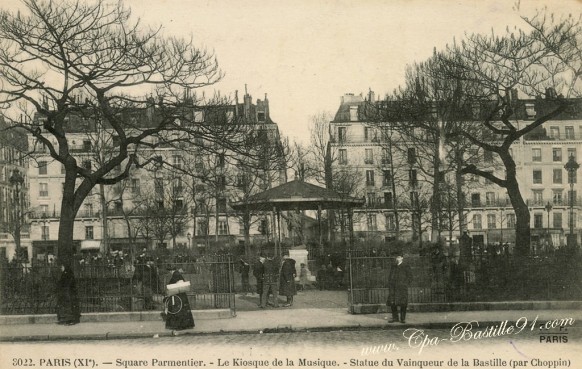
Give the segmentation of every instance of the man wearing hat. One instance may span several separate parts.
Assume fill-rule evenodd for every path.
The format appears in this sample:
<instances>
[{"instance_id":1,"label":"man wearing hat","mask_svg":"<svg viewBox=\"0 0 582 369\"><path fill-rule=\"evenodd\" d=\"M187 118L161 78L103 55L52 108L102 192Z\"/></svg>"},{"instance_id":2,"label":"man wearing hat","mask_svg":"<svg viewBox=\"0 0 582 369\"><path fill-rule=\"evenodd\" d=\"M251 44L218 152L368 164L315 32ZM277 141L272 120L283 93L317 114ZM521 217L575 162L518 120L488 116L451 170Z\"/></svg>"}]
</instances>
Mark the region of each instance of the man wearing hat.
<instances>
[{"instance_id":1,"label":"man wearing hat","mask_svg":"<svg viewBox=\"0 0 582 369\"><path fill-rule=\"evenodd\" d=\"M392 317L390 323L398 322L405 323L408 298L408 287L410 286L412 279L412 272L410 266L404 263L403 252L397 252L395 262L392 266L389 273L389 295L387 303L391 307ZM400 320L398 314L398 306L400 306Z\"/></svg>"}]
</instances>

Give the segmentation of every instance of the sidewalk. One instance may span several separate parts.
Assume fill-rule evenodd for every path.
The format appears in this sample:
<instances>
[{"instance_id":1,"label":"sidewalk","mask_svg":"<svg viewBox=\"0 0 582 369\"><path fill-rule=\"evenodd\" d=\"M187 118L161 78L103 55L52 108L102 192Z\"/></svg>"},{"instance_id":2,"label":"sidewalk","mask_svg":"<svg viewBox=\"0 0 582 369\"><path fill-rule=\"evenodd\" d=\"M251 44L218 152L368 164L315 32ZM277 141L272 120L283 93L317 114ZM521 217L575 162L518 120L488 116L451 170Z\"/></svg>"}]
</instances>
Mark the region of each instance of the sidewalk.
<instances>
[{"instance_id":1,"label":"sidewalk","mask_svg":"<svg viewBox=\"0 0 582 369\"><path fill-rule=\"evenodd\" d=\"M468 321L478 321L480 327L492 326L506 320L511 324L524 316L530 324L538 316L537 325L550 321L572 318L576 327L582 319L582 310L511 310L489 311L410 312L406 324L397 323L387 324L386 314L348 314L347 308L304 308L300 309L278 308L272 309L239 312L236 317L220 318L203 311L193 311L196 324L195 329L177 332L165 329L164 322L159 318L155 320L90 322L94 314L83 315L81 324L70 326L63 326L52 323L20 324L0 325L0 341L90 340L101 340L127 338L150 338L188 334L194 335L235 333L240 334L256 334L274 332L326 331L339 330L400 329L408 327L423 328L450 328L456 323Z\"/></svg>"}]
</instances>

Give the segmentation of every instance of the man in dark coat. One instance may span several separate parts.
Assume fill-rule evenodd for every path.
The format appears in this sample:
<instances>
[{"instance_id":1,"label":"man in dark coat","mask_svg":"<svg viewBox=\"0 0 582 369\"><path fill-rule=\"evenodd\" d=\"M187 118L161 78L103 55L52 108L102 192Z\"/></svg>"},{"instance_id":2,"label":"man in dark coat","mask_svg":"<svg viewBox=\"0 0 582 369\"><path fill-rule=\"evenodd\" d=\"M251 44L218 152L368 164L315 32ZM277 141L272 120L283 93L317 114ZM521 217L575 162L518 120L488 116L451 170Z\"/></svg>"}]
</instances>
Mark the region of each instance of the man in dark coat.
<instances>
[{"instance_id":1,"label":"man in dark coat","mask_svg":"<svg viewBox=\"0 0 582 369\"><path fill-rule=\"evenodd\" d=\"M279 283L280 273L280 266L281 264L278 258L271 257L267 257L264 264L264 270L263 289L261 297L261 309L266 307L270 289L273 294L274 300L274 306L275 308L279 307L278 302Z\"/></svg>"},{"instance_id":2,"label":"man in dark coat","mask_svg":"<svg viewBox=\"0 0 582 369\"><path fill-rule=\"evenodd\" d=\"M154 293L159 293L159 285L158 272L153 260L153 258L144 258L145 264L138 264L137 263L133 279L137 282L137 288L143 297L144 301L144 310L155 310L156 308L153 296Z\"/></svg>"},{"instance_id":3,"label":"man in dark coat","mask_svg":"<svg viewBox=\"0 0 582 369\"><path fill-rule=\"evenodd\" d=\"M288 254L283 254L283 262L281 267L280 278L280 287L279 294L286 296L287 300L285 306L293 306L293 297L296 293L295 279L296 275L295 260L290 258Z\"/></svg>"},{"instance_id":4,"label":"man in dark coat","mask_svg":"<svg viewBox=\"0 0 582 369\"><path fill-rule=\"evenodd\" d=\"M405 323L408 298L408 289L412 280L412 272L410 266L403 262L403 254L399 252L396 256L396 263L391 267L389 275L389 297L387 303L391 307L392 317L389 323L397 322L399 321L398 316L398 311L397 307L400 306L400 322Z\"/></svg>"},{"instance_id":5,"label":"man in dark coat","mask_svg":"<svg viewBox=\"0 0 582 369\"><path fill-rule=\"evenodd\" d=\"M57 295L57 324L72 325L79 323L81 314L80 311L80 305L76 287L75 278L72 269L68 266L61 265L61 275L58 282Z\"/></svg>"},{"instance_id":6,"label":"man in dark coat","mask_svg":"<svg viewBox=\"0 0 582 369\"><path fill-rule=\"evenodd\" d=\"M256 290L259 297L259 301L258 306L261 306L263 292L264 278L264 273L265 271L264 264L266 260L263 254L261 254L258 260L253 267L253 275L256 281Z\"/></svg>"}]
</instances>

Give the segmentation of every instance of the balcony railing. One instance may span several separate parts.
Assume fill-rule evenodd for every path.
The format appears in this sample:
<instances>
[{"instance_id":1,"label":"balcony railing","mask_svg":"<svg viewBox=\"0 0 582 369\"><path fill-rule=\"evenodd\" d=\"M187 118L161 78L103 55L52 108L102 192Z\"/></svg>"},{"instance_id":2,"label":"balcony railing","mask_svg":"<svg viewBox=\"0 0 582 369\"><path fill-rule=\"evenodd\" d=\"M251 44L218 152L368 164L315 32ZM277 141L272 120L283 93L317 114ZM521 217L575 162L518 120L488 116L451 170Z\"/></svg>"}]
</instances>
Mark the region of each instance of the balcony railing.
<instances>
[{"instance_id":1,"label":"balcony railing","mask_svg":"<svg viewBox=\"0 0 582 369\"><path fill-rule=\"evenodd\" d=\"M565 134L567 133L553 134L530 134L523 137L527 141L559 141L578 140L582 140L582 132L577 133L571 133Z\"/></svg>"},{"instance_id":2,"label":"balcony railing","mask_svg":"<svg viewBox=\"0 0 582 369\"><path fill-rule=\"evenodd\" d=\"M569 207L570 205L570 200L567 198L565 198L561 200L554 200L540 199L538 200L534 199L530 199L526 200L527 205L530 206L539 206L543 207L547 205L548 203L554 206ZM582 197L579 197L574 199L573 205L576 206L582 206Z\"/></svg>"}]
</instances>

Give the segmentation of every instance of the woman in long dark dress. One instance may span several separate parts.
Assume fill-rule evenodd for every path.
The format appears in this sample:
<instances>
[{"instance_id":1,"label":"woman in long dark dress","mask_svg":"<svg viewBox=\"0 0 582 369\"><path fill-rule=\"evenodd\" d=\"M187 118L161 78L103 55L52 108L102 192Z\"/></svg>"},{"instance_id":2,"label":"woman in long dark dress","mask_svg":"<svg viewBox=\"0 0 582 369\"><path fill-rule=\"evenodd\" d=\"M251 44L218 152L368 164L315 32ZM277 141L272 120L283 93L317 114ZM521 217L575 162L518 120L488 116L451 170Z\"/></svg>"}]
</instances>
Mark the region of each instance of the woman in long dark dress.
<instances>
[{"instance_id":1,"label":"woman in long dark dress","mask_svg":"<svg viewBox=\"0 0 582 369\"><path fill-rule=\"evenodd\" d=\"M75 280L73 271L72 271L71 267L62 265L61 268L61 275L57 287L57 324L72 325L80 323L80 309Z\"/></svg>"},{"instance_id":2,"label":"woman in long dark dress","mask_svg":"<svg viewBox=\"0 0 582 369\"><path fill-rule=\"evenodd\" d=\"M165 297L164 302L167 310L165 327L168 329L181 330L194 328L195 325L188 298L186 293L182 292L175 295ZM179 270L173 270L168 284L173 284L179 281L185 281Z\"/></svg>"}]
</instances>

